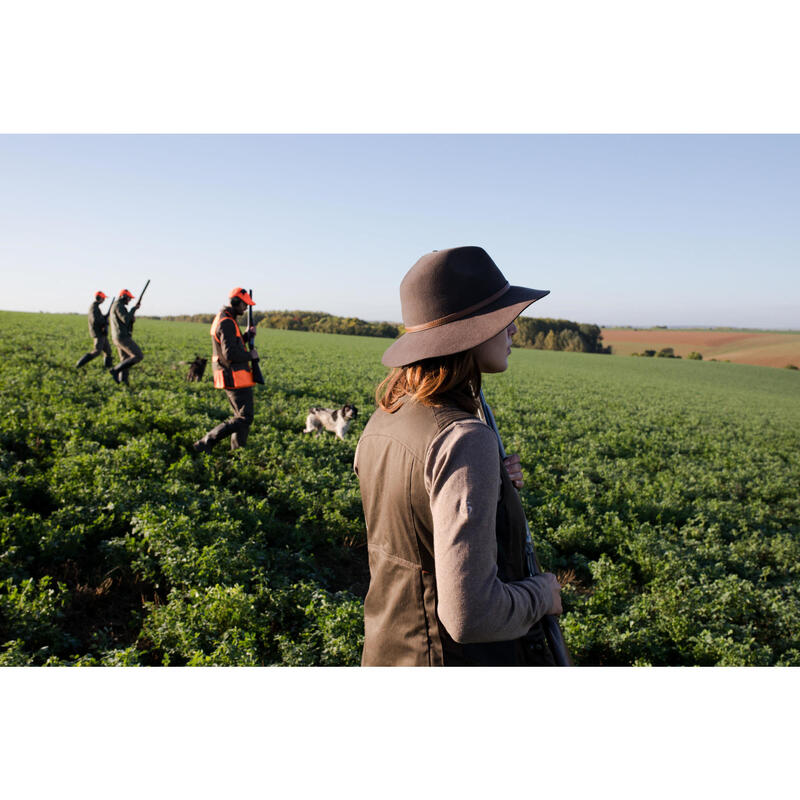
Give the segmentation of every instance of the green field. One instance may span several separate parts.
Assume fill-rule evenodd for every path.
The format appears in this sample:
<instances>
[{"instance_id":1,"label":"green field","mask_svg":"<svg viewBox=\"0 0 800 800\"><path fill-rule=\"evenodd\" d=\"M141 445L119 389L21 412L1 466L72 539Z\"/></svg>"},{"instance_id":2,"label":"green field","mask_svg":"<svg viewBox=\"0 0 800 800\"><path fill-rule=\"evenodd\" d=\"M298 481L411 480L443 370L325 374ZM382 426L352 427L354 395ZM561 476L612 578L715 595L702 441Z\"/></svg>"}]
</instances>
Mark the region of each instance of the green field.
<instances>
[{"instance_id":1,"label":"green field","mask_svg":"<svg viewBox=\"0 0 800 800\"><path fill-rule=\"evenodd\" d=\"M223 445L211 455L190 455L185 446L230 414L224 395L209 384L187 384L183 362L210 351L207 325L141 319L134 333L147 358L132 370L130 388L114 385L97 358L78 373L72 366L89 345L84 316L0 312L0 664L342 665L359 663L363 598L368 580L364 525L352 460L358 437L373 407L374 386L386 373L379 360L387 340L261 329L257 338L267 385L257 388L256 417L247 448L231 455ZM564 635L578 665L800 664L800 497L800 373L745 365L514 350L508 373L486 379L485 389L510 452L520 452L528 481L522 496L543 566L565 577ZM309 405L356 404L361 412L345 442L300 434Z\"/></svg>"}]
</instances>

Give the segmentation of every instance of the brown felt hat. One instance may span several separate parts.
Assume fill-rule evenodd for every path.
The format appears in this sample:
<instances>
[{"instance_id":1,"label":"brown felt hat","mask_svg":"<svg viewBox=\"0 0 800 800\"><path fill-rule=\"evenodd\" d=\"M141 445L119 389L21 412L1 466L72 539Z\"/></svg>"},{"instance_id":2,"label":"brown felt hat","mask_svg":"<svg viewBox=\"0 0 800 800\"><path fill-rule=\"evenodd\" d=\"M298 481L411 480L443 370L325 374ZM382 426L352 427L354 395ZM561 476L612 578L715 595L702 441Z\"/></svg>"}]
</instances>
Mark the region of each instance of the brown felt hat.
<instances>
[{"instance_id":1,"label":"brown felt hat","mask_svg":"<svg viewBox=\"0 0 800 800\"><path fill-rule=\"evenodd\" d=\"M483 247L467 246L431 252L421 257L405 276L400 286L400 297L405 334L395 341L384 353L381 363L390 367L401 366L432 357L449 355L470 349L490 339L509 325L527 306L548 294L550 290L538 290L510 285Z\"/></svg>"}]
</instances>

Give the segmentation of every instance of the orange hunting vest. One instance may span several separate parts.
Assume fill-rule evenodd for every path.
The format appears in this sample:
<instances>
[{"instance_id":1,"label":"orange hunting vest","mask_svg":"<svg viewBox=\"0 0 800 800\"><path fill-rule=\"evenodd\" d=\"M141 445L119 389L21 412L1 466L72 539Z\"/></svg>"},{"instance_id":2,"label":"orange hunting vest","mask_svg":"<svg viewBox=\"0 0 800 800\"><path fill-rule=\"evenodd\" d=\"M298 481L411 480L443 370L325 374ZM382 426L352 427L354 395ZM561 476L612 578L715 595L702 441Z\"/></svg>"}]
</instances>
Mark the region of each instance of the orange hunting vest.
<instances>
[{"instance_id":1,"label":"orange hunting vest","mask_svg":"<svg viewBox=\"0 0 800 800\"><path fill-rule=\"evenodd\" d=\"M223 309L218 313L213 322L210 331L213 354L212 363L215 388L232 389L251 387L255 385L252 374L251 360L244 362L229 362L224 356L221 342L218 331L220 324L225 320L232 320L236 335L241 342L243 348L245 348L245 343L235 318L229 313L228 309Z\"/></svg>"}]
</instances>

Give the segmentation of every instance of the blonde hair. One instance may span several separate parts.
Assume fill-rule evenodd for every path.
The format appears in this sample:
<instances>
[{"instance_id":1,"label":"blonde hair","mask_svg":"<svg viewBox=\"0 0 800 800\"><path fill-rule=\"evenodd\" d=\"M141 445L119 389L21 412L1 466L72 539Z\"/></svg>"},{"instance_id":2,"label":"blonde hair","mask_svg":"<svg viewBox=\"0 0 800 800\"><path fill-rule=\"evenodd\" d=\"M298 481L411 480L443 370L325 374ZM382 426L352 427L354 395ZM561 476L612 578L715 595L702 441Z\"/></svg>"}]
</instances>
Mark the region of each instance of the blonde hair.
<instances>
[{"instance_id":1,"label":"blonde hair","mask_svg":"<svg viewBox=\"0 0 800 800\"><path fill-rule=\"evenodd\" d=\"M470 413L476 413L479 405L478 396L481 386L481 374L473 351L469 350L451 355L431 358L394 368L376 389L376 404L389 413L393 413L399 409L405 396L409 396L426 406L453 404Z\"/></svg>"}]
</instances>

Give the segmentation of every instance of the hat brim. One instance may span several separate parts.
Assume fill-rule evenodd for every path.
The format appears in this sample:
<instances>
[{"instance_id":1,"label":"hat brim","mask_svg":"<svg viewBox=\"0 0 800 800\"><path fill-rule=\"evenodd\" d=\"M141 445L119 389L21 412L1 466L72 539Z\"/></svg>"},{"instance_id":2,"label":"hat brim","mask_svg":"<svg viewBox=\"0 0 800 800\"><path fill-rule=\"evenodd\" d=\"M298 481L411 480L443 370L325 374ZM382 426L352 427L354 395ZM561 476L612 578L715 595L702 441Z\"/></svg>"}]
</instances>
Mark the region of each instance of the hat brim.
<instances>
[{"instance_id":1,"label":"hat brim","mask_svg":"<svg viewBox=\"0 0 800 800\"><path fill-rule=\"evenodd\" d=\"M383 354L382 363L388 367L399 367L425 359L449 355L471 349L492 338L513 322L526 307L550 293L549 290L538 290L512 286L498 300L461 319L440 326L401 335Z\"/></svg>"}]
</instances>

